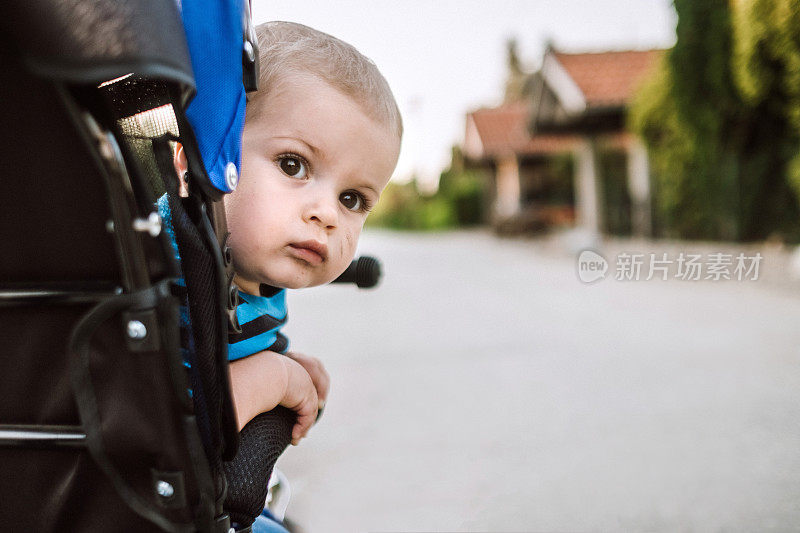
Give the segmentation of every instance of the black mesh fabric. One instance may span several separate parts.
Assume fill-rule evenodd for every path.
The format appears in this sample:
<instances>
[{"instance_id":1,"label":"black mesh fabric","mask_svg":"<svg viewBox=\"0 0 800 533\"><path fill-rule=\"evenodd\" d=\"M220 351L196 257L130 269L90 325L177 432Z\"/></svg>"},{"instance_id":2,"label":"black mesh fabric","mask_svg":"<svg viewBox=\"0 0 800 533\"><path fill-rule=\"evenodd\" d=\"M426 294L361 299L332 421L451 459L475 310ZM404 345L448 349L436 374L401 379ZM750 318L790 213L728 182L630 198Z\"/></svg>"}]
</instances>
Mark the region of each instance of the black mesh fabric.
<instances>
[{"instance_id":1,"label":"black mesh fabric","mask_svg":"<svg viewBox=\"0 0 800 533\"><path fill-rule=\"evenodd\" d=\"M249 526L263 510L268 490L268 481L278 457L291 442L291 431L296 419L295 412L280 406L271 411L258 415L243 428L240 435L239 451L233 461L224 463L225 474L228 480L228 491L225 502L225 507L234 522L242 526Z\"/></svg>"},{"instance_id":2,"label":"black mesh fabric","mask_svg":"<svg viewBox=\"0 0 800 533\"><path fill-rule=\"evenodd\" d=\"M222 459L223 440L220 429L221 423L222 392L219 380L228 378L222 375L217 363L216 351L219 341L220 310L218 304L218 293L214 290L218 285L215 267L212 257L189 212L193 210L195 217L204 216L198 205L191 204L195 199L186 199L188 205L178 196L176 186L171 180L164 180L168 190L168 196L176 242L180 253L189 306L194 348L192 371L200 377L199 386L195 383L193 393L195 405L199 406L201 434L212 471L219 481L222 477ZM164 139L154 141L157 162L161 168L170 165L168 145ZM224 482L218 484L219 498L224 491Z\"/></svg>"}]
</instances>

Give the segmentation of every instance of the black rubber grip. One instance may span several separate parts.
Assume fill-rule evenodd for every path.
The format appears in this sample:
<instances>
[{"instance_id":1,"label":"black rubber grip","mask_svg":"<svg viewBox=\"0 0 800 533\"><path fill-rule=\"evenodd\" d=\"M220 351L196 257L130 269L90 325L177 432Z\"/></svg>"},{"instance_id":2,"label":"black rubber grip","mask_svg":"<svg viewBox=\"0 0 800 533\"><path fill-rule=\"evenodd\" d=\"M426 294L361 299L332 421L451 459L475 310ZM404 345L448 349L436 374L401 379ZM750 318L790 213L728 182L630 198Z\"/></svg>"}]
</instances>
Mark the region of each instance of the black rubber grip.
<instances>
[{"instance_id":1,"label":"black rubber grip","mask_svg":"<svg viewBox=\"0 0 800 533\"><path fill-rule=\"evenodd\" d=\"M371 288L376 286L380 280L382 273L381 263L376 258L369 256L362 256L351 262L350 266L337 278L332 283L354 283L360 288Z\"/></svg>"}]
</instances>

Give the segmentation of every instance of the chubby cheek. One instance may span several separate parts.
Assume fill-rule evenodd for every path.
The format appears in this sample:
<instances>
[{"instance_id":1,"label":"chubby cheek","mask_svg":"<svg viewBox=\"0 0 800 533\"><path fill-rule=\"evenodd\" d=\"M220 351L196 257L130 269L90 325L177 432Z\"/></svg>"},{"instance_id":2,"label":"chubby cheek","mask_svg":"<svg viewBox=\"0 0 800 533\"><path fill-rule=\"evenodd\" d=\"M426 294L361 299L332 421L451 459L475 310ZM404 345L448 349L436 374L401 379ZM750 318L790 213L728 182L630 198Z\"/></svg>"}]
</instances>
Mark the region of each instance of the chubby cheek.
<instances>
[{"instance_id":1,"label":"chubby cheek","mask_svg":"<svg viewBox=\"0 0 800 533\"><path fill-rule=\"evenodd\" d=\"M224 197L224 204L228 229L232 234L234 233L231 228L238 228L240 219L240 215L244 206L241 205L239 191L235 191Z\"/></svg>"},{"instance_id":2,"label":"chubby cheek","mask_svg":"<svg viewBox=\"0 0 800 533\"><path fill-rule=\"evenodd\" d=\"M252 209L246 198L233 198L229 205L226 197L226 215L229 234L229 241L234 257L234 263L238 264L238 268L243 268L252 261L254 256L262 245L263 235L259 212Z\"/></svg>"},{"instance_id":3,"label":"chubby cheek","mask_svg":"<svg viewBox=\"0 0 800 533\"><path fill-rule=\"evenodd\" d=\"M330 261L326 273L326 277L330 277L329 281L340 275L350 265L355 251L354 243L357 242L357 238L352 231L348 230L341 233L336 246L329 249L330 253Z\"/></svg>"},{"instance_id":4,"label":"chubby cheek","mask_svg":"<svg viewBox=\"0 0 800 533\"><path fill-rule=\"evenodd\" d=\"M341 242L340 254L342 266L342 270L347 269L354 256L358 238L360 232L353 230L347 230L345 233Z\"/></svg>"},{"instance_id":5,"label":"chubby cheek","mask_svg":"<svg viewBox=\"0 0 800 533\"><path fill-rule=\"evenodd\" d=\"M243 251L243 243L247 242L247 238L243 233L246 231L247 227L241 224L241 217L229 211L227 218L227 228L230 234L228 241L229 245L230 245L235 256L239 256Z\"/></svg>"}]
</instances>

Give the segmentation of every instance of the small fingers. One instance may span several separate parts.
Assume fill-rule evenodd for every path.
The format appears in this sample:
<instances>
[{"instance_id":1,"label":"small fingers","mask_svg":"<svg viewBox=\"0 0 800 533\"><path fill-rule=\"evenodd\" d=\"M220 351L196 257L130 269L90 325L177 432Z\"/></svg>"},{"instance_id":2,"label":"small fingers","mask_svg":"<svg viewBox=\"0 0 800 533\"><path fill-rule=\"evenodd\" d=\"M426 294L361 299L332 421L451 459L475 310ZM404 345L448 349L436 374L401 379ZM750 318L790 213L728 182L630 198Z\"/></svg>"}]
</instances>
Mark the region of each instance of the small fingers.
<instances>
[{"instance_id":1,"label":"small fingers","mask_svg":"<svg viewBox=\"0 0 800 533\"><path fill-rule=\"evenodd\" d=\"M317 414L317 410L313 408L313 411L306 412L298 411L297 416L297 420L292 431L292 444L295 445L299 444L300 440L305 437L316 419Z\"/></svg>"},{"instance_id":2,"label":"small fingers","mask_svg":"<svg viewBox=\"0 0 800 533\"><path fill-rule=\"evenodd\" d=\"M296 410L297 415L297 419L292 432L292 444L297 445L302 438L306 436L312 425L316 422L319 401L312 388L311 393L300 405Z\"/></svg>"},{"instance_id":3,"label":"small fingers","mask_svg":"<svg viewBox=\"0 0 800 533\"><path fill-rule=\"evenodd\" d=\"M310 362L308 370L313 382L319 398L323 402L327 400L330 387L330 377L321 361L316 358L309 358Z\"/></svg>"},{"instance_id":4,"label":"small fingers","mask_svg":"<svg viewBox=\"0 0 800 533\"><path fill-rule=\"evenodd\" d=\"M315 417L315 423L319 421L319 420L322 416L325 408L326 402L326 401L321 399L319 402L317 413Z\"/></svg>"},{"instance_id":5,"label":"small fingers","mask_svg":"<svg viewBox=\"0 0 800 533\"><path fill-rule=\"evenodd\" d=\"M318 358L295 352L290 352L286 354L303 366L310 376L320 399L326 400L330 387L330 377L322 361Z\"/></svg>"}]
</instances>

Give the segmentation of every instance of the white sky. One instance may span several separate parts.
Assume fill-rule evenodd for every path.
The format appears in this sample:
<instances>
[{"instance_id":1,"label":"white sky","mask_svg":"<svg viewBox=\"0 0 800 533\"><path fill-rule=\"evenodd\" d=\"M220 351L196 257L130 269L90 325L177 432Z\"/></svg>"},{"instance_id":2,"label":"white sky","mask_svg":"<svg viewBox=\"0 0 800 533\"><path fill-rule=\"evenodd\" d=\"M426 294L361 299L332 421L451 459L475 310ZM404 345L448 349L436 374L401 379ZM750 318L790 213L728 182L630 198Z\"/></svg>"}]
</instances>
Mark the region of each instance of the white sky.
<instances>
[{"instance_id":1,"label":"white sky","mask_svg":"<svg viewBox=\"0 0 800 533\"><path fill-rule=\"evenodd\" d=\"M668 47L674 43L676 16L669 0L411 0L252 0L255 23L271 20L286 20L302 23L333 35L352 44L377 64L392 88L403 116L406 132L395 177L403 179L416 172L423 180L436 180L440 171L449 164L451 145L462 143L466 111L499 104L506 73L506 40L511 37L517 38L519 56L533 70L539 65L547 38L559 49L570 51Z\"/></svg>"}]
</instances>

